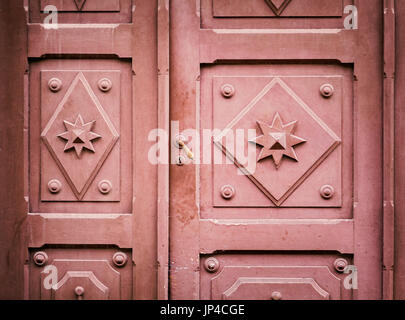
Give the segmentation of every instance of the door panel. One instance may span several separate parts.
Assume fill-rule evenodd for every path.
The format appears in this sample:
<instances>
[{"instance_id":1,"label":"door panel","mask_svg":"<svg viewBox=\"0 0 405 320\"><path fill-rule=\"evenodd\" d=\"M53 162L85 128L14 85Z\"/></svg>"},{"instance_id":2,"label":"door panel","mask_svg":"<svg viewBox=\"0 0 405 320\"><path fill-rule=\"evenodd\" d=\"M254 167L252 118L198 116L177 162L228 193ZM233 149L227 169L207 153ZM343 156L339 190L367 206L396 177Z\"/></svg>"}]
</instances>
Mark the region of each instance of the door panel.
<instances>
[{"instance_id":1,"label":"door panel","mask_svg":"<svg viewBox=\"0 0 405 320\"><path fill-rule=\"evenodd\" d=\"M32 261L30 271L30 295L45 300L51 299L60 300L82 299L89 300L104 300L111 299L115 300L124 299L131 299L131 281L132 274L130 262L131 260L130 251L123 252L116 249L76 249L72 248L66 249L48 248L43 251L32 251L31 257ZM43 285L50 281L46 279L48 272L43 272L44 268L50 265L56 267L58 274L58 280L51 289ZM38 257L42 255L46 256L46 261L40 263Z\"/></svg>"},{"instance_id":2,"label":"door panel","mask_svg":"<svg viewBox=\"0 0 405 320\"><path fill-rule=\"evenodd\" d=\"M32 212L90 212L127 213L131 212L131 195L132 191L131 168L132 159L128 155L131 149L131 120L130 79L130 65L123 63L113 63L103 60L97 63L81 60L82 70L71 71L72 67L78 65L76 60L64 60L62 61L50 61L31 65L31 79L40 78L40 86L32 81L31 92L31 138L31 153L40 155L40 170L32 170L31 181L39 181L38 185L34 183L31 189L31 199L40 199L39 203L32 203ZM113 71L95 71L103 66L106 70L108 63L110 68L118 68ZM33 168L37 167L37 157L33 156L31 162ZM37 129L41 129L41 142L36 139ZM54 65L60 66L58 71L50 71ZM102 204L97 202L110 202L108 207ZM72 202L67 209L65 201ZM54 83L61 88L52 89ZM109 89L103 89L104 81ZM62 64L68 71L62 71ZM72 136L76 131L80 136ZM34 97L41 97L37 101ZM52 189L54 183L56 190Z\"/></svg>"},{"instance_id":3,"label":"door panel","mask_svg":"<svg viewBox=\"0 0 405 320\"><path fill-rule=\"evenodd\" d=\"M263 1L259 0L246 1L240 0L235 1L227 0L213 0L213 15L215 18L224 17L267 17L271 16L294 17L341 17L343 10L343 0L325 0L321 1L317 0L303 0L299 1L283 0L276 1L272 0Z\"/></svg>"},{"instance_id":4,"label":"door panel","mask_svg":"<svg viewBox=\"0 0 405 320\"><path fill-rule=\"evenodd\" d=\"M56 7L58 11L58 23L65 23L131 23L132 19L132 0L29 0L30 6L30 14L29 18L31 23L42 23L48 14L44 12L46 7L51 5Z\"/></svg>"},{"instance_id":5,"label":"door panel","mask_svg":"<svg viewBox=\"0 0 405 320\"><path fill-rule=\"evenodd\" d=\"M257 66L236 65L232 66L219 66L202 71L202 115L201 122L204 129L219 130L214 134L211 153L213 159L221 159L220 164L201 167L201 175L205 178L201 184L202 192L201 205L203 217L230 217L234 218L263 217L285 217L286 213L281 214L278 210L267 211L247 208L280 207L304 207L313 209L304 211L289 210L288 217L334 217L338 218L351 217L352 160L350 156L352 148L352 93L353 87L351 70L335 66L304 65ZM287 123L296 122L295 135L305 138L302 144L297 145L295 153L296 159L284 156L277 167L273 161L258 161L252 175L244 176L228 163L235 162L242 170L246 170L246 159L238 160L234 153L238 146L236 131L248 138L248 129L256 130L256 137L261 134L257 121L271 125L277 113ZM228 85L234 89L232 98L225 98L220 89ZM329 85L333 87L333 95L328 97L322 95L321 88ZM227 185L231 186L234 194L228 197L220 192ZM203 145L202 150L202 162L205 163L209 155ZM333 194L325 195L322 191L331 185ZM292 72L303 75L295 77L281 77ZM314 209L318 207L330 207L329 212ZM218 74L238 74L238 77L230 76L223 77ZM225 210L221 208L239 208L243 206L243 210ZM246 140L243 146L246 151L250 143ZM262 149L257 144L257 159ZM264 76L271 73L280 75L276 77ZM342 192L344 178L345 200ZM227 135L222 136L227 129L231 129ZM305 154L305 147L312 151ZM327 76L327 72L332 72L333 76ZM240 158L246 158L246 153Z\"/></svg>"},{"instance_id":6,"label":"door panel","mask_svg":"<svg viewBox=\"0 0 405 320\"><path fill-rule=\"evenodd\" d=\"M179 121L179 130L196 156L194 162L171 168L171 296L176 299L192 298L215 299L369 299L381 297L380 230L381 206L381 154L373 151L381 149L381 102L382 82L379 73L381 66L381 1L355 1L362 24L358 30L345 30L343 7L352 1L334 1L327 5L325 1L243 1L207 0L187 2L173 0L172 4L171 99L171 119ZM359 283L358 288L342 286L346 276L337 265L355 265ZM253 146L255 169L247 161L249 146ZM183 150L175 150L171 157L186 156ZM243 153L238 153L237 143L243 146Z\"/></svg>"},{"instance_id":7,"label":"door panel","mask_svg":"<svg viewBox=\"0 0 405 320\"><path fill-rule=\"evenodd\" d=\"M275 253L271 255L253 254L246 254L242 256L234 253L203 256L201 262L201 299L226 299L247 300L253 299L270 300L302 300L324 300L351 299L351 292L344 289L343 281L345 274L337 267L339 263L350 264L352 260L350 256L344 256L328 253L320 255L305 253L298 254L294 253L286 254Z\"/></svg>"},{"instance_id":8,"label":"door panel","mask_svg":"<svg viewBox=\"0 0 405 320\"><path fill-rule=\"evenodd\" d=\"M256 29L275 29L280 28L293 29L297 28L302 29L323 29L342 28L344 17L343 8L348 5L352 5L355 1L351 0L289 0L285 1L279 0L253 0L247 1L239 0L235 1L227 0L201 0L201 22L204 29L239 29L243 28Z\"/></svg>"}]
</instances>

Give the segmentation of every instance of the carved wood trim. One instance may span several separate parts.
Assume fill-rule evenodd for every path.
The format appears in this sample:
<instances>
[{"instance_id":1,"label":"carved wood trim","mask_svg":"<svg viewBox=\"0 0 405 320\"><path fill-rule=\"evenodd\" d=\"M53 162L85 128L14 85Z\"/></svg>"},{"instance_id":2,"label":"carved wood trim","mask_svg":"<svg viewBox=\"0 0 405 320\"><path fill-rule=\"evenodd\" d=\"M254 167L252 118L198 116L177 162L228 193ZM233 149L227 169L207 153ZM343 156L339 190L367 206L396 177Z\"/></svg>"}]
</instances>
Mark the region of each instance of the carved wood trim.
<instances>
[{"instance_id":1,"label":"carved wood trim","mask_svg":"<svg viewBox=\"0 0 405 320\"><path fill-rule=\"evenodd\" d=\"M169 164L169 152L165 164L158 163L157 200L157 244L158 268L157 281L158 288L157 296L159 300L168 300L168 290L169 282L168 278L169 270ZM169 68L169 22L170 24L169 10L170 0L159 0L158 5L158 92L158 127L169 133L170 127L170 110L169 101L170 97L169 80L170 75Z\"/></svg>"},{"instance_id":2,"label":"carved wood trim","mask_svg":"<svg viewBox=\"0 0 405 320\"><path fill-rule=\"evenodd\" d=\"M384 86L383 109L383 166L384 170L383 175L383 198L384 202L383 207L383 300L394 300L394 266L395 256L394 252L395 244L395 211L394 207L395 195L395 111L395 71L396 61L395 56L396 52L395 27L395 22L396 18L395 11L395 0L384 0Z\"/></svg>"}]
</instances>

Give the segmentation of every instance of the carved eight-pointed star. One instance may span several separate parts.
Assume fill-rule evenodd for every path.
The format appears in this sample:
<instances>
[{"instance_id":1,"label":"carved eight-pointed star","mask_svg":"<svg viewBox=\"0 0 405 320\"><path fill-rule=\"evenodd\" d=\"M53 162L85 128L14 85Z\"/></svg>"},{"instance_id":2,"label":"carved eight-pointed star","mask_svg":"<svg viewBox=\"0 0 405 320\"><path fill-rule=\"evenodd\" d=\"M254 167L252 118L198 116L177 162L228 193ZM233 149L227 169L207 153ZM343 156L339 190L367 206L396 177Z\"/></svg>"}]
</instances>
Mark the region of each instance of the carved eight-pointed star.
<instances>
[{"instance_id":1,"label":"carved eight-pointed star","mask_svg":"<svg viewBox=\"0 0 405 320\"><path fill-rule=\"evenodd\" d=\"M294 121L285 125L284 125L280 116L277 112L271 126L261 121L256 121L263 134L249 141L263 147L258 158L258 162L268 157L272 156L277 169L279 168L282 159L284 155L298 161L297 155L292 147L307 141L292 134L298 121Z\"/></svg>"},{"instance_id":2,"label":"carved eight-pointed star","mask_svg":"<svg viewBox=\"0 0 405 320\"><path fill-rule=\"evenodd\" d=\"M74 124L64 120L64 123L67 131L57 136L62 139L67 140L64 150L65 152L73 148L74 148L78 157L80 158L83 148L85 148L95 153L95 150L91 141L96 139L101 138L101 136L91 131L91 130L95 122L95 120L85 124L81 115L79 114Z\"/></svg>"}]
</instances>

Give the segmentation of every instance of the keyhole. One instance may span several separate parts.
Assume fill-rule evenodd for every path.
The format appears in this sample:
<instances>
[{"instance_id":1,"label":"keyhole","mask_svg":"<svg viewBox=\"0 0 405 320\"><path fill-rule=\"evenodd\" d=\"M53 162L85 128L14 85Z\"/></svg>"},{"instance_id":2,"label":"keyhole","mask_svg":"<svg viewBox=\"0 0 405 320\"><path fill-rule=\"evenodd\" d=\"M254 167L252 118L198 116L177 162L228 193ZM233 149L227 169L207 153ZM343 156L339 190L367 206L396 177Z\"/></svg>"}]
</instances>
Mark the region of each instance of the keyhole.
<instances>
[{"instance_id":1,"label":"keyhole","mask_svg":"<svg viewBox=\"0 0 405 320\"><path fill-rule=\"evenodd\" d=\"M176 163L178 166L182 166L184 165L186 161L184 156L183 155L179 155L177 159Z\"/></svg>"}]
</instances>

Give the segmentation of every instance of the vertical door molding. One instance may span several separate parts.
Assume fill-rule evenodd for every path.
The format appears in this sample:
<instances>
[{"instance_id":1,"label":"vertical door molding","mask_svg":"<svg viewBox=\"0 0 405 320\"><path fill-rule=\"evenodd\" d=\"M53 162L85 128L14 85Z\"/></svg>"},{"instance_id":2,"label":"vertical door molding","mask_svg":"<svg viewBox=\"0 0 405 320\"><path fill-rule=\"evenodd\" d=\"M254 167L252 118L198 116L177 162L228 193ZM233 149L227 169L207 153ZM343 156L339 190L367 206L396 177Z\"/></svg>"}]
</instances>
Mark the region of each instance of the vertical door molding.
<instances>
[{"instance_id":1,"label":"vertical door molding","mask_svg":"<svg viewBox=\"0 0 405 320\"><path fill-rule=\"evenodd\" d=\"M160 300L168 300L168 294L169 253L169 151L160 155L162 162L158 162L157 193L157 258L158 262L157 287L157 298ZM169 10L170 0L158 0L158 42L157 46L158 50L158 128L162 130L168 134L170 129L169 111L170 111L169 101L170 95L169 81L170 77L169 66L169 29L170 17Z\"/></svg>"},{"instance_id":2,"label":"vertical door molding","mask_svg":"<svg viewBox=\"0 0 405 320\"><path fill-rule=\"evenodd\" d=\"M394 300L405 300L405 253L403 247L405 244L405 196L405 167L404 163L405 157L405 150L403 146L405 142L405 93L403 89L405 82L405 42L404 38L405 30L405 1L395 1L395 17L396 15L395 26L396 40L395 47L395 91L395 209L395 214L390 217L394 222L391 220L392 225L395 221L395 240L394 253L390 253L394 255L394 271L392 283L393 287L388 289L394 290ZM391 227L387 232L392 232L393 228ZM387 237L392 235L387 234ZM388 238L392 241L394 239Z\"/></svg>"},{"instance_id":3,"label":"vertical door molding","mask_svg":"<svg viewBox=\"0 0 405 320\"><path fill-rule=\"evenodd\" d=\"M394 242L395 228L394 224L395 216L395 195L395 130L395 53L396 49L395 28L395 0L384 0L384 65L383 128L383 152L384 156L383 160L384 164L383 175L383 263L383 299L391 301L394 297Z\"/></svg>"},{"instance_id":4,"label":"vertical door molding","mask_svg":"<svg viewBox=\"0 0 405 320\"><path fill-rule=\"evenodd\" d=\"M157 241L157 216L158 212L157 193L157 179L158 167L148 161L148 153L151 143L148 139L149 133L158 127L158 103L157 94L158 90L157 71L157 1L134 0L132 4L133 20L132 40L133 62L133 121L134 125L133 136L133 226L134 270L134 298L138 300L148 300L157 298Z\"/></svg>"},{"instance_id":5,"label":"vertical door molding","mask_svg":"<svg viewBox=\"0 0 405 320\"><path fill-rule=\"evenodd\" d=\"M199 299L199 239L200 233L198 192L198 165L191 164L182 166L171 165L170 176L170 290L170 299ZM170 40L170 69L171 73L170 86L170 120L179 122L179 131L197 129L199 97L198 92L200 85L200 57L199 53L200 31L200 0L193 1L174 0L170 2L171 7Z\"/></svg>"}]
</instances>

